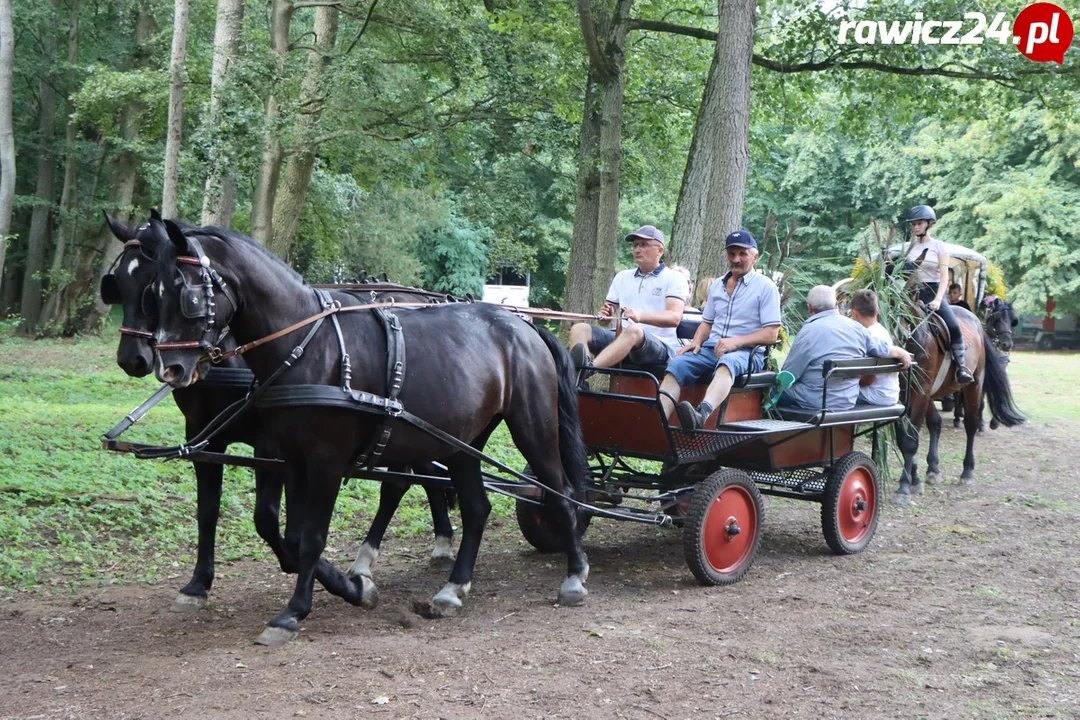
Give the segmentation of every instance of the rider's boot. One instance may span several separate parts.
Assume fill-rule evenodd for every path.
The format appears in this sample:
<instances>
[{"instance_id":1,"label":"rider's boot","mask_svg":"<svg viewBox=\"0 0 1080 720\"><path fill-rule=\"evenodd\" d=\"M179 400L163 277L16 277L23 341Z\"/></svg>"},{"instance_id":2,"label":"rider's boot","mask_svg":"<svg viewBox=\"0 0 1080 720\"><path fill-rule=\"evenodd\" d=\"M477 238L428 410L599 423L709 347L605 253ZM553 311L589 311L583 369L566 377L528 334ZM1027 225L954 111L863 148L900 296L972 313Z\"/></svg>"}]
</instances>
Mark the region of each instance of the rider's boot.
<instances>
[{"instance_id":1,"label":"rider's boot","mask_svg":"<svg viewBox=\"0 0 1080 720\"><path fill-rule=\"evenodd\" d=\"M955 377L957 382L963 385L974 381L974 378L965 366L965 346L963 341L952 344L951 348L952 356L956 365Z\"/></svg>"}]
</instances>

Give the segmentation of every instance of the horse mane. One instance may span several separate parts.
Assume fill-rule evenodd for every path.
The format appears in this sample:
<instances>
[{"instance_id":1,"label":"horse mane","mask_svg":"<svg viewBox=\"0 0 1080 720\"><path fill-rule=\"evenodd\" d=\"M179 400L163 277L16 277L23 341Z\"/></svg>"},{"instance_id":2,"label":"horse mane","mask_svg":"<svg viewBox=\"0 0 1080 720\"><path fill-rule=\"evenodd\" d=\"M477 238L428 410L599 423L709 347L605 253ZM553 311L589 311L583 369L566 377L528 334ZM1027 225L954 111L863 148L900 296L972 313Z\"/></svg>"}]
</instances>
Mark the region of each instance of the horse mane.
<instances>
[{"instance_id":1,"label":"horse mane","mask_svg":"<svg viewBox=\"0 0 1080 720\"><path fill-rule=\"evenodd\" d=\"M231 249L241 252L254 252L262 255L268 260L281 266L298 282L305 285L307 284L303 277L276 255L250 237L236 231L215 226L196 226L180 221L170 221L175 223L182 231L185 236L197 239L210 238L221 242ZM175 244L171 242L163 243L157 250L157 260L165 267L174 266L178 255Z\"/></svg>"}]
</instances>

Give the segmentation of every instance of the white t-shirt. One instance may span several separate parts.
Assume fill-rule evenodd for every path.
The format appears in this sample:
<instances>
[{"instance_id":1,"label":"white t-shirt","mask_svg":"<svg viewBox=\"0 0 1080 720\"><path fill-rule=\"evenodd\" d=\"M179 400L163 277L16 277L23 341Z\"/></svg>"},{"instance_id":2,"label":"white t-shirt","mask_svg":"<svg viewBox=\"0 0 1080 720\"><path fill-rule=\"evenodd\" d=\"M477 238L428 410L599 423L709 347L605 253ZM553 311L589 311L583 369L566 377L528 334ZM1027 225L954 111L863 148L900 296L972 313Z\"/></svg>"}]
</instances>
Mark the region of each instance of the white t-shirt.
<instances>
[{"instance_id":1,"label":"white t-shirt","mask_svg":"<svg viewBox=\"0 0 1080 720\"><path fill-rule=\"evenodd\" d=\"M900 394L899 373L883 373L874 376L873 382L866 386L859 386L859 401L874 405L889 406L898 404ZM881 323L875 323L866 328L872 337L883 341L891 346L893 343L888 331Z\"/></svg>"},{"instance_id":2,"label":"white t-shirt","mask_svg":"<svg viewBox=\"0 0 1080 720\"><path fill-rule=\"evenodd\" d=\"M947 254L941 241L929 237L922 243L913 242L906 258L913 262L917 261L920 255L926 250L926 256L914 275L919 282L926 283L940 283L940 266L939 259L941 255Z\"/></svg>"},{"instance_id":3,"label":"white t-shirt","mask_svg":"<svg viewBox=\"0 0 1080 720\"><path fill-rule=\"evenodd\" d=\"M679 273L669 269L661 263L658 268L643 276L636 267L619 272L614 278L606 296L606 301L644 312L665 312L668 298L676 298L685 302L687 291L686 279ZM678 348L680 344L675 327L658 327L641 322L644 332L656 338L673 350ZM627 326L630 321L624 320L622 325Z\"/></svg>"}]
</instances>

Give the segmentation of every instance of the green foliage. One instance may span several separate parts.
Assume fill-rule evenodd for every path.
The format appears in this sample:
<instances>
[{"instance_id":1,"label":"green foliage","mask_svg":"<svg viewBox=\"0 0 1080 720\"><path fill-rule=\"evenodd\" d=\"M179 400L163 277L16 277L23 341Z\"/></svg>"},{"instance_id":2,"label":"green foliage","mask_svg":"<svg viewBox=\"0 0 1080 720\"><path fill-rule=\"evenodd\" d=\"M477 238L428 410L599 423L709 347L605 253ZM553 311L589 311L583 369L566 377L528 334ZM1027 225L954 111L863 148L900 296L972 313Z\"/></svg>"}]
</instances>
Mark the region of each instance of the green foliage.
<instances>
[{"instance_id":1,"label":"green foliage","mask_svg":"<svg viewBox=\"0 0 1080 720\"><path fill-rule=\"evenodd\" d=\"M424 267L422 283L424 287L437 291L460 295L471 293L478 298L482 293L484 280L489 271L488 248L494 239L494 233L488 228L478 226L456 213L452 213L447 224L443 227L421 238L417 255Z\"/></svg>"}]
</instances>

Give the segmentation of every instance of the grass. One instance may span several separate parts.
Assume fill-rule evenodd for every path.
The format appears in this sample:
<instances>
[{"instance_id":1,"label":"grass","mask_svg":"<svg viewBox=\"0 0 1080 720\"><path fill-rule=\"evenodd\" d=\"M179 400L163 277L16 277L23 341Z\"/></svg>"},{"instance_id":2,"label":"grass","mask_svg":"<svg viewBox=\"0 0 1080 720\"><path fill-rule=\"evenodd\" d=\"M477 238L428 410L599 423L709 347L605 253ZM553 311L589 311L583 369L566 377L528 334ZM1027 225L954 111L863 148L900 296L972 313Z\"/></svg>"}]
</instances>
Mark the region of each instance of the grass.
<instances>
[{"instance_id":1,"label":"grass","mask_svg":"<svg viewBox=\"0 0 1080 720\"><path fill-rule=\"evenodd\" d=\"M1011 355L1011 361L1007 368L1007 372L1014 397L1020 409L1032 422L1045 425L1059 425L1063 422L1080 425L1080 385L1075 381L1080 375L1080 353L1070 352L1013 351Z\"/></svg>"},{"instance_id":2,"label":"grass","mask_svg":"<svg viewBox=\"0 0 1080 720\"><path fill-rule=\"evenodd\" d=\"M189 463L149 461L101 450L100 436L159 387L154 378L130 379L115 365L115 334L69 341L0 339L0 538L5 540L0 559L0 596L19 590L46 590L112 582L159 581L167 577L187 579L196 549L194 474ZM217 558L220 563L245 557L270 559L270 552L255 533L251 519L255 489L250 469L227 467L217 537ZM355 551L377 507L378 484L353 480L341 492L331 531L330 546L347 555ZM421 488L412 488L389 529L396 549L409 548L426 554L430 540L430 514ZM125 440L174 445L182 440L182 415L168 398L123 436ZM524 464L501 426L488 445L489 453L514 468ZM512 514L513 501L491 495L496 514ZM248 452L246 448L234 447L232 452Z\"/></svg>"}]
</instances>

